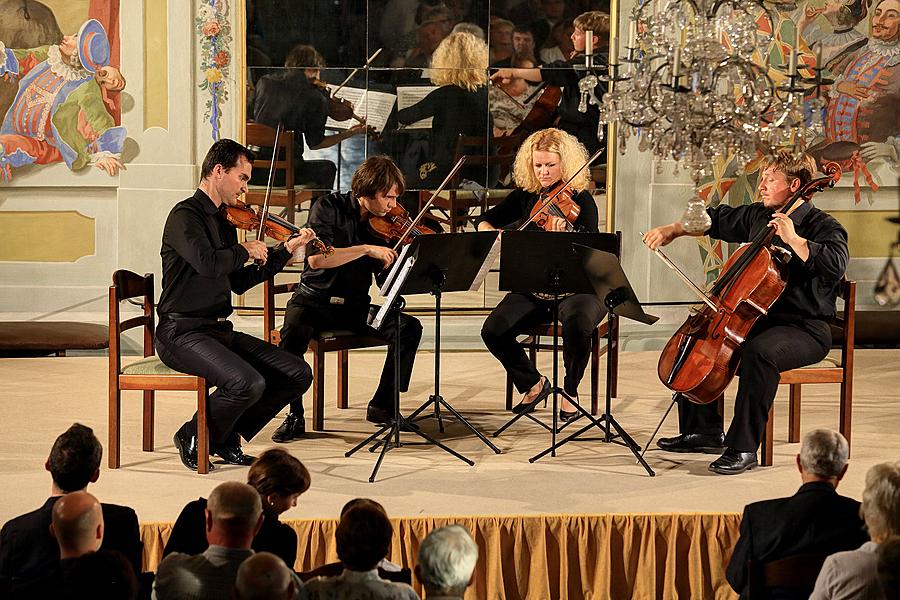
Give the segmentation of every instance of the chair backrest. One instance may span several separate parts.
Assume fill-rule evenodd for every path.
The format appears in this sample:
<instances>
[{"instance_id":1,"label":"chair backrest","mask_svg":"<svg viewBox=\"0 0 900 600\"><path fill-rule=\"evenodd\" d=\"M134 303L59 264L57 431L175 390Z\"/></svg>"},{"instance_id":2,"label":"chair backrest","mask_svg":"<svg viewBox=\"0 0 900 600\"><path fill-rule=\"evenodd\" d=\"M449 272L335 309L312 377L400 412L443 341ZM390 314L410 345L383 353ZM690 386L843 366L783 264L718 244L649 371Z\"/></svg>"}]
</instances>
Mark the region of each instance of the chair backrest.
<instances>
[{"instance_id":1,"label":"chair backrest","mask_svg":"<svg viewBox=\"0 0 900 600\"><path fill-rule=\"evenodd\" d=\"M457 140L454 156L454 163L464 156L468 157L464 166L468 167L485 165L488 187L493 186L509 169L515 158L515 152L494 152L494 148L504 148L498 140L502 138L489 138L485 136L468 136L460 134ZM458 173L449 187L454 190L458 185L460 176Z\"/></svg>"},{"instance_id":2,"label":"chair backrest","mask_svg":"<svg viewBox=\"0 0 900 600\"><path fill-rule=\"evenodd\" d=\"M275 129L263 124L250 122L246 126L246 134L245 139L248 146L257 146L263 148L273 148L276 158L274 165L274 171L284 171L284 185L278 189L293 191L295 186L294 177L294 169L295 157L294 153L295 135L292 130L282 130L276 147L275 140ZM272 165L271 158L258 158L252 162L253 168L268 173ZM249 203L255 203L250 201L251 194L247 193ZM255 199L255 194L251 196Z\"/></svg>"},{"instance_id":3,"label":"chair backrest","mask_svg":"<svg viewBox=\"0 0 900 600\"><path fill-rule=\"evenodd\" d=\"M154 355L154 309L154 280L152 272L142 276L127 270L117 270L112 275L113 284L109 289L109 350L110 372L117 374L121 372L121 333L136 327L144 327L143 344L143 352L145 357ZM121 321L120 302L140 297L140 304L143 314Z\"/></svg>"},{"instance_id":4,"label":"chair backrest","mask_svg":"<svg viewBox=\"0 0 900 600\"><path fill-rule=\"evenodd\" d=\"M770 589L777 588L785 590L812 591L817 577L826 558L826 554L800 554L765 563L750 560L747 565L748 573L748 595L751 600L770 597Z\"/></svg>"}]
</instances>

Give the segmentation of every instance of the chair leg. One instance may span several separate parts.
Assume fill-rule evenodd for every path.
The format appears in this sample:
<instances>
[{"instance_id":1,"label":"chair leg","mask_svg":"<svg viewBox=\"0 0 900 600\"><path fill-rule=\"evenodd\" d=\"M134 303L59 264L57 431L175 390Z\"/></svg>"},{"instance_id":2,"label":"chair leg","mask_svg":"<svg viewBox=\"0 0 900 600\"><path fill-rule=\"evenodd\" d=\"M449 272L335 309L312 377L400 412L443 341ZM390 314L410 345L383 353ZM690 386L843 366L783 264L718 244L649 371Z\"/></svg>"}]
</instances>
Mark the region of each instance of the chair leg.
<instances>
[{"instance_id":1,"label":"chair leg","mask_svg":"<svg viewBox=\"0 0 900 600\"><path fill-rule=\"evenodd\" d=\"M206 383L205 379L201 378L198 383L197 400L197 425L198 447L198 474L208 474L210 461L209 452L209 432L207 422L207 403L208 399Z\"/></svg>"},{"instance_id":2,"label":"chair leg","mask_svg":"<svg viewBox=\"0 0 900 600\"><path fill-rule=\"evenodd\" d=\"M849 447L851 444L851 432L852 410L852 380L848 380L845 373L845 379L841 382L840 399L840 412L839 431L846 438Z\"/></svg>"},{"instance_id":3,"label":"chair leg","mask_svg":"<svg viewBox=\"0 0 900 600\"><path fill-rule=\"evenodd\" d=\"M324 428L324 402L325 354L317 348L313 354L313 409L312 430L321 432Z\"/></svg>"},{"instance_id":4,"label":"chair leg","mask_svg":"<svg viewBox=\"0 0 900 600\"><path fill-rule=\"evenodd\" d=\"M760 464L763 466L772 466L773 450L773 438L774 434L773 430L774 410L774 403L769 411L766 425L765 438L762 447L761 459Z\"/></svg>"},{"instance_id":5,"label":"chair leg","mask_svg":"<svg viewBox=\"0 0 900 600\"><path fill-rule=\"evenodd\" d=\"M337 352L337 395L336 404L337 408L342 409L348 408L348 389L349 381L348 377L349 369L348 364L349 354L349 350L342 350Z\"/></svg>"},{"instance_id":6,"label":"chair leg","mask_svg":"<svg viewBox=\"0 0 900 600\"><path fill-rule=\"evenodd\" d=\"M143 390L143 430L142 434L143 440L143 451L151 453L154 449L154 440L155 392L152 390Z\"/></svg>"},{"instance_id":7,"label":"chair leg","mask_svg":"<svg viewBox=\"0 0 900 600\"><path fill-rule=\"evenodd\" d=\"M108 467L111 469L118 469L120 465L120 392L117 386L111 386L109 392L108 429Z\"/></svg>"},{"instance_id":8,"label":"chair leg","mask_svg":"<svg viewBox=\"0 0 900 600\"><path fill-rule=\"evenodd\" d=\"M801 384L791 384L789 387L789 421L788 438L790 443L796 443L800 441L800 423L801 401Z\"/></svg>"}]
</instances>

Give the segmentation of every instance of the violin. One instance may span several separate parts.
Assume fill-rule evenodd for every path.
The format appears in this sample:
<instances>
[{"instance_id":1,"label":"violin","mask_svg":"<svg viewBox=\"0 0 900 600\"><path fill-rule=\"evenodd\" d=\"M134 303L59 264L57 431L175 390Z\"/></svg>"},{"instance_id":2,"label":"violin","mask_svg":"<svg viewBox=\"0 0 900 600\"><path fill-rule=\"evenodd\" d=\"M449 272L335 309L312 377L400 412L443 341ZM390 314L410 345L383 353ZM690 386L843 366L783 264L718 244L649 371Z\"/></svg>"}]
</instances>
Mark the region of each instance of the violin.
<instances>
[{"instance_id":1,"label":"violin","mask_svg":"<svg viewBox=\"0 0 900 600\"><path fill-rule=\"evenodd\" d=\"M326 83L318 79L313 79L310 83L323 94L328 102L328 116L334 120L341 122L346 121L352 118L361 124L366 121L355 114L353 104L348 100L340 98L333 94Z\"/></svg>"},{"instance_id":2,"label":"violin","mask_svg":"<svg viewBox=\"0 0 900 600\"><path fill-rule=\"evenodd\" d=\"M229 223L240 229L259 231L261 222L259 214L250 206L240 201L236 206L224 205L225 216ZM300 228L279 216L268 213L263 229L264 235L283 242L299 234ZM317 250L326 256L332 255L334 248L325 244L315 237L311 242Z\"/></svg>"},{"instance_id":3,"label":"violin","mask_svg":"<svg viewBox=\"0 0 900 600\"><path fill-rule=\"evenodd\" d=\"M398 204L383 216L372 215L368 221L368 227L374 235L390 243L399 243L403 245L411 243L418 235L436 234L434 230L419 224L414 224L407 210Z\"/></svg>"},{"instance_id":4,"label":"violin","mask_svg":"<svg viewBox=\"0 0 900 600\"><path fill-rule=\"evenodd\" d=\"M557 217L563 219L566 223L565 231L570 232L575 231L574 223L580 214L581 208L573 198L578 194L572 188L567 186L565 182L561 181L545 192L540 194L530 213L529 219L542 229L546 231L554 231L550 217Z\"/></svg>"},{"instance_id":5,"label":"violin","mask_svg":"<svg viewBox=\"0 0 900 600\"><path fill-rule=\"evenodd\" d=\"M706 304L695 310L667 343L661 354L658 365L658 375L665 386L698 404L714 402L725 390L733 378L740 362L740 349L747 335L759 317L764 316L786 288L790 253L771 243L776 234L773 228L765 227L748 243L738 249L726 262L720 275L707 295L698 288L657 249L656 253L683 277ZM812 197L813 193L835 185L842 173L837 163L826 163L824 171L828 176L812 180L798 190L790 199L784 212L789 215Z\"/></svg>"}]
</instances>

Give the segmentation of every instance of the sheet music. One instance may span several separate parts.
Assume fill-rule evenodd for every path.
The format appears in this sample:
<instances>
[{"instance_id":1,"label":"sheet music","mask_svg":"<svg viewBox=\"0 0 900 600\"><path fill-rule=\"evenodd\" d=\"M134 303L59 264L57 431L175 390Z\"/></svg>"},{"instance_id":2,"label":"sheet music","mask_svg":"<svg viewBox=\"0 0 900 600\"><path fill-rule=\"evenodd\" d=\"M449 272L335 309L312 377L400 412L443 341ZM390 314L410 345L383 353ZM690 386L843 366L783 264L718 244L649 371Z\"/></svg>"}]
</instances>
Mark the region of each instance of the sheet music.
<instances>
[{"instance_id":1,"label":"sheet music","mask_svg":"<svg viewBox=\"0 0 900 600\"><path fill-rule=\"evenodd\" d=\"M438 87L434 86L402 86L397 88L397 108L400 110L407 108L416 104ZM433 118L427 118L408 125L404 125L404 129L408 130L415 129L431 129Z\"/></svg>"},{"instance_id":2,"label":"sheet music","mask_svg":"<svg viewBox=\"0 0 900 600\"><path fill-rule=\"evenodd\" d=\"M358 88L345 87L336 93L336 97L350 101L356 115L366 119L366 124L371 126L378 132L382 132L397 100L397 95L377 91ZM326 121L326 128L346 130L358 123L352 118L345 121L337 121L329 117ZM329 83L328 88L332 91L338 87Z\"/></svg>"},{"instance_id":3,"label":"sheet music","mask_svg":"<svg viewBox=\"0 0 900 600\"><path fill-rule=\"evenodd\" d=\"M392 285L395 277L400 269L400 266L407 255L411 244L406 244L402 246L401 250L393 264L384 282L380 288L379 292L383 298Z\"/></svg>"},{"instance_id":4,"label":"sheet music","mask_svg":"<svg viewBox=\"0 0 900 600\"><path fill-rule=\"evenodd\" d=\"M398 256L397 264L401 265L395 274L392 268L392 273L396 276L391 279L390 274L388 279L394 282L385 298L383 303L369 324L374 328L379 330L396 298L403 283L414 265L416 260L416 256L409 256L402 263ZM381 294L384 295L384 290Z\"/></svg>"},{"instance_id":5,"label":"sheet music","mask_svg":"<svg viewBox=\"0 0 900 600\"><path fill-rule=\"evenodd\" d=\"M477 291L481 286L493 265L494 265L500 254L502 234L499 232L484 262L479 269L479 270L468 291Z\"/></svg>"}]
</instances>

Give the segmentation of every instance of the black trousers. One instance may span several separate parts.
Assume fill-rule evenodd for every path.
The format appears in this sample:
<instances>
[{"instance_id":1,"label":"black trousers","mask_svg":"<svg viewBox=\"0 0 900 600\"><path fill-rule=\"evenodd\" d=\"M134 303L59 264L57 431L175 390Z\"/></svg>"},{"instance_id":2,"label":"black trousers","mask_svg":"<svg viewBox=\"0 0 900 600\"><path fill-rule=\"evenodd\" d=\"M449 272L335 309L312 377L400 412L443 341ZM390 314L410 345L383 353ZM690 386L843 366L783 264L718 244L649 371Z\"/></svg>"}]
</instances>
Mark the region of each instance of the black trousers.
<instances>
[{"instance_id":1,"label":"black trousers","mask_svg":"<svg viewBox=\"0 0 900 600\"><path fill-rule=\"evenodd\" d=\"M164 364L181 372L205 377L209 385L218 388L209 398L207 413L211 444L222 445L238 442L233 435L238 434L249 441L287 404L299 397L310 387L312 380L311 369L301 356L294 355L255 337L234 330L230 321L212 322L195 319L166 319L161 320L156 331L156 347L158 355ZM196 414L192 417L193 431L196 431Z\"/></svg>"},{"instance_id":2,"label":"black trousers","mask_svg":"<svg viewBox=\"0 0 900 600\"><path fill-rule=\"evenodd\" d=\"M374 335L384 338L391 345L386 357L378 386L369 404L393 412L395 358L392 345L398 342L395 313L388 315L379 331L366 324L369 311L378 307L363 305L352 306L327 304L300 294L296 293L287 304L284 322L281 332L281 347L301 357L308 347L310 339L324 331L350 331L363 335ZM407 391L411 377L416 353L422 334L422 326L419 320L401 312L399 338L400 360L399 380L401 393ZM302 414L302 399L291 402L291 413Z\"/></svg>"},{"instance_id":3,"label":"black trousers","mask_svg":"<svg viewBox=\"0 0 900 600\"><path fill-rule=\"evenodd\" d=\"M541 376L516 338L526 329L543 324L549 324L552 319L552 301L545 301L526 294L510 293L497 305L486 319L481 332L481 336L490 352L499 360L509 374L517 390L524 394L539 381ZM607 310L596 296L589 294L576 294L559 301L559 319L562 326L563 359L565 370L564 391L571 396L575 396L590 357L592 336Z\"/></svg>"},{"instance_id":4,"label":"black trousers","mask_svg":"<svg viewBox=\"0 0 900 600\"><path fill-rule=\"evenodd\" d=\"M741 362L737 372L739 379L734 408L734 415L725 439L726 447L741 452L757 452L764 435L769 411L777 392L781 372L818 362L826 356L831 346L831 331L826 321L810 319L783 319L776 317L761 318L751 330L741 352ZM679 424L681 432L717 435L723 433L724 417L718 413L716 402L701 405L680 397L679 402Z\"/></svg>"}]
</instances>

